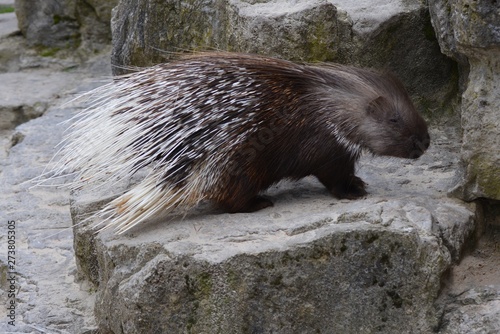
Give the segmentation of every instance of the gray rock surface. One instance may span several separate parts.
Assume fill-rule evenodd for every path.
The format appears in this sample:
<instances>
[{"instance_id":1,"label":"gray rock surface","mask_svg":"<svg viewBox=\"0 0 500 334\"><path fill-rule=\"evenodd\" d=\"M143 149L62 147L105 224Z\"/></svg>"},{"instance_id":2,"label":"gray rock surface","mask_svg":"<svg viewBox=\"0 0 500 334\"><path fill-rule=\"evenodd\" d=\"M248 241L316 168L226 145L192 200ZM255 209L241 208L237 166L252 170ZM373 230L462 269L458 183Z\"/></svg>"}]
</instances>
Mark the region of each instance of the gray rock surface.
<instances>
[{"instance_id":1,"label":"gray rock surface","mask_svg":"<svg viewBox=\"0 0 500 334\"><path fill-rule=\"evenodd\" d=\"M477 247L466 255L443 282L444 289L441 294L441 303L444 307L444 314L441 322L440 333L447 334L492 333L500 333L500 276L498 272L500 265L500 228L489 227L486 231L484 237L479 240Z\"/></svg>"},{"instance_id":2,"label":"gray rock surface","mask_svg":"<svg viewBox=\"0 0 500 334\"><path fill-rule=\"evenodd\" d=\"M391 70L404 82L417 107L431 119L444 119L449 123L459 123L456 114L458 83L458 69L456 64L440 52L439 46L432 27L427 6L419 1L379 0L375 1L335 1L339 11L344 10L353 22L353 38L357 46L354 50L350 61L359 65Z\"/></svg>"},{"instance_id":3,"label":"gray rock surface","mask_svg":"<svg viewBox=\"0 0 500 334\"><path fill-rule=\"evenodd\" d=\"M441 49L461 62L470 72L467 79L467 85L462 97L461 115L463 134L463 142L461 155L462 167L455 189L454 194L466 200L473 200L479 198L500 199L500 101L499 97L500 91L500 7L496 1L485 1L441 0L430 2L430 8L433 24L437 32Z\"/></svg>"},{"instance_id":4,"label":"gray rock surface","mask_svg":"<svg viewBox=\"0 0 500 334\"><path fill-rule=\"evenodd\" d=\"M40 116L46 111L49 105L70 82L76 79L72 73L55 73L51 70L40 70L35 72L13 73L0 73L0 82L5 83L0 91L0 99L3 103L0 107L0 130L14 129L18 125L24 123L29 120ZM24 94L18 94L20 87L23 87Z\"/></svg>"},{"instance_id":5,"label":"gray rock surface","mask_svg":"<svg viewBox=\"0 0 500 334\"><path fill-rule=\"evenodd\" d=\"M0 38L3 38L10 35L14 34L18 31L17 22L16 16L15 13L3 13L5 14L0 14L0 29L1 33ZM4 5L1 1L0 6Z\"/></svg>"},{"instance_id":6,"label":"gray rock surface","mask_svg":"<svg viewBox=\"0 0 500 334\"><path fill-rule=\"evenodd\" d=\"M75 230L75 251L80 272L97 286L96 317L100 329L114 333L211 332L237 333L254 331L280 333L313 332L372 333L427 333L439 327L440 312L436 304L443 274L458 259L465 242L471 237L475 227L475 207L447 198L446 191L454 175L453 168L458 159L456 152L456 132L439 130L433 133L434 144L427 154L417 161L365 157L360 163L360 175L368 182L370 195L366 199L354 201L339 201L332 198L315 178L306 178L297 183L283 182L272 188L265 194L275 202L275 207L250 214L227 214L215 211L205 204L183 219L176 217L160 217L122 236L106 231L95 235L79 224ZM78 224L112 195L105 188L99 196L94 188L76 194L73 200L72 212L74 223ZM91 196L102 199L92 204Z\"/></svg>"},{"instance_id":7,"label":"gray rock surface","mask_svg":"<svg viewBox=\"0 0 500 334\"><path fill-rule=\"evenodd\" d=\"M228 47L234 50L253 53L259 53L289 59L308 61L322 61L341 60L348 61L349 57L348 53L352 51L352 32L350 27L351 22L346 15L342 16L337 12L337 8L330 2L323 0L297 2L293 1L280 1L258 2L234 0L229 2L228 12L230 32L229 43Z\"/></svg>"},{"instance_id":8,"label":"gray rock surface","mask_svg":"<svg viewBox=\"0 0 500 334\"><path fill-rule=\"evenodd\" d=\"M16 13L19 24L19 28L27 40L33 45L43 45L49 47L75 47L79 41L80 35L78 24L75 16L76 6L76 1L72 0L59 1L55 0L39 1L35 2L31 1L16 0Z\"/></svg>"},{"instance_id":9,"label":"gray rock surface","mask_svg":"<svg viewBox=\"0 0 500 334\"><path fill-rule=\"evenodd\" d=\"M109 54L70 70L66 68L67 61L38 59L33 64L46 64L37 70L29 67L23 60L12 60L12 68L28 67L22 72L1 73L0 110L8 108L15 110L28 109L32 106L43 105L46 110L40 117L33 119L24 118L17 127L0 131L1 146L0 157L0 182L2 190L0 197L0 216L3 222L0 242L3 250L0 254L0 311L1 316L0 333L83 333L95 327L93 315L94 296L89 284L75 281L76 271L68 198L68 190L52 188L30 188L31 184L26 182L40 174L50 159L65 127L58 124L75 112L70 105L63 105L71 98L98 83L97 76L110 73ZM16 286L16 308L15 327L8 324L5 316L10 300L6 292L9 288L6 280L7 270L7 221L16 221L16 251L15 256ZM29 53L14 35L0 40L0 49L7 46L15 48L17 53ZM3 113L1 119L6 119Z\"/></svg>"},{"instance_id":10,"label":"gray rock surface","mask_svg":"<svg viewBox=\"0 0 500 334\"><path fill-rule=\"evenodd\" d=\"M500 321L498 320L500 315L500 286L488 286L470 289L455 297L454 301L447 306L447 312L443 320L444 329L439 332L445 334L463 334L496 333L500 333Z\"/></svg>"},{"instance_id":11,"label":"gray rock surface","mask_svg":"<svg viewBox=\"0 0 500 334\"><path fill-rule=\"evenodd\" d=\"M19 28L30 45L56 49L63 49L80 47L88 52L99 50L108 45L111 37L110 20L112 8L116 5L117 0L97 1L55 0L34 1L24 0L15 0L16 12L19 23Z\"/></svg>"},{"instance_id":12,"label":"gray rock surface","mask_svg":"<svg viewBox=\"0 0 500 334\"><path fill-rule=\"evenodd\" d=\"M348 14L352 21L353 30L359 35L369 35L380 29L382 25L383 25L404 13L407 13L422 8L421 2L415 1L385 0L384 1L378 0L360 0L356 1L342 0L331 0L339 9L344 11Z\"/></svg>"},{"instance_id":13,"label":"gray rock surface","mask_svg":"<svg viewBox=\"0 0 500 334\"><path fill-rule=\"evenodd\" d=\"M168 0L161 3L149 0L121 0L113 11L111 26L113 37L112 63L118 67L113 68L114 75L127 72L126 68L130 66L148 66L165 61L172 57L172 53L205 49L227 49L230 32L229 20L227 10L227 0L190 0L184 1Z\"/></svg>"}]
</instances>

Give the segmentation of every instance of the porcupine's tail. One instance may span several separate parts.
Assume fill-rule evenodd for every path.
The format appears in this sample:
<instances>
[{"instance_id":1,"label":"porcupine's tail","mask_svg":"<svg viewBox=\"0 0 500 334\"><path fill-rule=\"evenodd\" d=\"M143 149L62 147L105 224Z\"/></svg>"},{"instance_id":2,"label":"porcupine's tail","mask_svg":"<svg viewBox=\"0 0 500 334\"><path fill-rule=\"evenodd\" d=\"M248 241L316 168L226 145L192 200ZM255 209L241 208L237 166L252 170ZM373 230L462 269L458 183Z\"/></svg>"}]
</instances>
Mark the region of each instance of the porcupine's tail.
<instances>
[{"instance_id":1,"label":"porcupine's tail","mask_svg":"<svg viewBox=\"0 0 500 334\"><path fill-rule=\"evenodd\" d=\"M101 230L114 227L118 235L126 231L151 217L156 215L161 212L170 212L178 208L188 209L194 206L204 198L198 189L187 190L186 187L176 188L166 188L158 185L154 175L150 174L141 182L122 195L108 203L102 210L95 214L103 219L97 226L102 226Z\"/></svg>"},{"instance_id":2,"label":"porcupine's tail","mask_svg":"<svg viewBox=\"0 0 500 334\"><path fill-rule=\"evenodd\" d=\"M101 230L114 227L118 234L124 233L124 232L146 220L161 213L168 213L178 209L185 211L195 206L201 201L206 198L208 193L215 188L214 184L209 181L214 179L208 176L216 169L212 166L211 170L205 163L196 167L196 171L184 182L182 186L175 186L169 187L159 181L162 175L160 171L154 171L147 176L138 184L122 195L108 203L102 210L95 214L100 217L105 217L102 222L97 225L103 225Z\"/></svg>"},{"instance_id":3,"label":"porcupine's tail","mask_svg":"<svg viewBox=\"0 0 500 334\"><path fill-rule=\"evenodd\" d=\"M96 187L113 184L132 175L145 166L154 167L142 181L114 200L92 216L102 218L98 226L102 229L114 227L117 233L122 233L159 212L167 213L177 209L188 209L199 203L204 197L212 179L204 174L202 167L196 168L184 182L172 185L165 181L165 171L178 169L177 163L183 153L183 149L170 161L155 161L151 152L162 143L172 151L181 145L183 139L176 137L177 129L169 129L167 124L163 128L165 135L159 138L151 136L153 128L158 128L158 117L152 117L148 110L139 108L137 101L142 98L139 94L140 90L133 88L130 80L114 82L103 86L85 95L91 103L88 107L72 119L72 123L62 142L53 162L55 166L38 180L38 185L71 174L74 180L66 185L71 189L78 189L89 183ZM139 114L144 118L137 122Z\"/></svg>"}]
</instances>

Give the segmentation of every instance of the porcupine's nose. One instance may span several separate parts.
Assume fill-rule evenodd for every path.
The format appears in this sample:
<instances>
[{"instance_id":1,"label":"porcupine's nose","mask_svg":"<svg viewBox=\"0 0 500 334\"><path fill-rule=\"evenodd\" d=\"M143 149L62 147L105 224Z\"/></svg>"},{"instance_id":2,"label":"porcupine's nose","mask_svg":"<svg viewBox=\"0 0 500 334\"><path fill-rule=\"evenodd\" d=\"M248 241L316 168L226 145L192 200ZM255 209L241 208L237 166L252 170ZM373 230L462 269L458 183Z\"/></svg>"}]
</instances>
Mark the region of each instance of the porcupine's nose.
<instances>
[{"instance_id":1,"label":"porcupine's nose","mask_svg":"<svg viewBox=\"0 0 500 334\"><path fill-rule=\"evenodd\" d=\"M426 134L422 139L415 136L412 137L413 147L414 149L410 153L409 158L412 159L416 159L418 158L429 148L430 144L430 138L429 134Z\"/></svg>"}]
</instances>

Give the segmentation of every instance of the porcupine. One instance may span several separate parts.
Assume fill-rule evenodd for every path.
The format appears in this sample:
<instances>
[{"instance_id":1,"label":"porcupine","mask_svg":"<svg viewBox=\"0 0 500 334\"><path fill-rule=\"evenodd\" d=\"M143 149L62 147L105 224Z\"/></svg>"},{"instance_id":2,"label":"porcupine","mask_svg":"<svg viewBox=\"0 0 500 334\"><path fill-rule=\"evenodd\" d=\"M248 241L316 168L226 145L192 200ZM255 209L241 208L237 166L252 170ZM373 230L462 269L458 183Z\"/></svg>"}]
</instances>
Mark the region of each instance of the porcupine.
<instances>
[{"instance_id":1,"label":"porcupine","mask_svg":"<svg viewBox=\"0 0 500 334\"><path fill-rule=\"evenodd\" d=\"M228 212L253 212L274 204L258 194L282 179L296 180L313 174L335 197L353 199L366 195L365 184L355 173L355 165L363 150L378 155L417 159L430 145L426 123L416 110L401 82L391 74L336 64L306 65L263 56L229 53L203 53L185 57L172 63L160 64L119 78L89 94L92 102L76 119L63 143L59 170L55 170L56 176L76 171L75 187L89 181L110 182L128 177L145 166L151 166L151 172L139 183L104 207L98 214L105 217L105 227L113 226L121 233L160 212L170 212L178 208L190 209L202 200L209 200Z\"/></svg>"}]
</instances>

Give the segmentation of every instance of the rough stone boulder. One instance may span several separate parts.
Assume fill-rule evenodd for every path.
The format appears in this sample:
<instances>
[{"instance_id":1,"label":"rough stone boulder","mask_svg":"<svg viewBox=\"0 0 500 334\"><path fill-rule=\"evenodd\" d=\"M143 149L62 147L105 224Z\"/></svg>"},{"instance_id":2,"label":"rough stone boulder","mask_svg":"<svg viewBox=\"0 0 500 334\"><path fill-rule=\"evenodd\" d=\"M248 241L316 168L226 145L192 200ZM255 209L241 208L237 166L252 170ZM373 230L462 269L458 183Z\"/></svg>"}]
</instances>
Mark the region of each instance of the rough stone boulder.
<instances>
[{"instance_id":1,"label":"rough stone boulder","mask_svg":"<svg viewBox=\"0 0 500 334\"><path fill-rule=\"evenodd\" d=\"M446 190L453 175L451 166L456 162L454 135L435 132L435 147L417 161L376 158L366 158L361 161L360 175L368 182L370 195L366 199L354 201L340 201L331 197L315 178L307 178L297 183L284 182L265 193L275 202L275 206L252 214L225 214L203 205L186 217L159 217L119 237L111 231L104 231L96 235L87 227L75 226L75 252L80 273L98 287L95 315L102 333L251 333L299 333L304 332L341 333L427 333L439 326L440 311L435 303L439 292L443 275L459 257L463 245L471 236L475 227L475 208L446 197ZM101 204L95 198L110 198L109 189L103 189L100 196L93 189L75 194L72 206L73 224L78 224Z\"/></svg>"},{"instance_id":2,"label":"rough stone boulder","mask_svg":"<svg viewBox=\"0 0 500 334\"><path fill-rule=\"evenodd\" d=\"M0 73L0 82L8 82L9 84L3 87L0 91L0 99L2 103L0 106L0 130L9 130L33 118L39 117L45 112L52 101L67 84L67 77L70 77L64 73L53 73L49 71L40 72L34 73ZM24 87L25 95L18 94L20 87ZM30 85L23 86L27 81Z\"/></svg>"},{"instance_id":3,"label":"rough stone boulder","mask_svg":"<svg viewBox=\"0 0 500 334\"><path fill-rule=\"evenodd\" d=\"M6 223L15 220L15 255L0 252L0 272L2 279L0 283L0 313L2 317L0 324L0 333L85 333L95 327L93 316L94 294L85 287L86 283L75 281L76 265L72 246L71 219L69 208L69 190L52 188L31 188L30 180L40 175L51 158L65 128L59 123L68 119L74 110L67 105L67 101L95 86L95 76L110 73L109 56L104 55L96 59L92 59L91 64L72 67L71 71L61 69L66 67L66 61L43 68L44 60L18 59L18 64L12 64L12 68L27 67L31 69L20 72L0 73L0 182L2 189L0 196L0 219ZM17 35L0 40L0 50L11 46L16 53L26 54L30 51L23 48L24 43L19 43ZM5 278L11 275L12 255L15 261L15 296L11 297L10 285ZM7 232L0 236L0 244L7 250ZM15 325L8 324L13 320L11 312L15 312ZM15 300L15 309L6 309Z\"/></svg>"},{"instance_id":4,"label":"rough stone boulder","mask_svg":"<svg viewBox=\"0 0 500 334\"><path fill-rule=\"evenodd\" d=\"M443 52L453 57L462 64L463 72L466 77L466 88L462 95L461 118L463 133L463 142L461 151L462 173L455 189L454 194L466 200L473 200L479 198L487 198L500 201L500 41L500 4L496 1L439 0L429 2L433 23Z\"/></svg>"},{"instance_id":5,"label":"rough stone boulder","mask_svg":"<svg viewBox=\"0 0 500 334\"><path fill-rule=\"evenodd\" d=\"M110 22L112 9L116 4L118 0L95 1L57 0L32 1L27 0L15 0L16 12L19 28L30 45L52 48L72 48L80 46L89 50L100 49L109 43L111 37Z\"/></svg>"}]
</instances>

